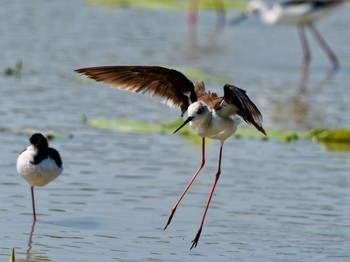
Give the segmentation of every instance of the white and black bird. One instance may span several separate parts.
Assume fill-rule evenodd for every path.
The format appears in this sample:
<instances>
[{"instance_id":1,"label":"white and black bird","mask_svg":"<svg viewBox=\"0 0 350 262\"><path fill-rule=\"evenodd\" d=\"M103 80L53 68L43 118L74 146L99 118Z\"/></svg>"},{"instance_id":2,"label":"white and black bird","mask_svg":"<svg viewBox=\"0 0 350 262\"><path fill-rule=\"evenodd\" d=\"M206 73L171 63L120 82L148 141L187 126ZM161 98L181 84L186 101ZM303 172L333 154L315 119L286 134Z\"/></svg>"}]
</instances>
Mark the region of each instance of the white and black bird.
<instances>
[{"instance_id":1,"label":"white and black bird","mask_svg":"<svg viewBox=\"0 0 350 262\"><path fill-rule=\"evenodd\" d=\"M33 213L33 218L36 222L36 214L34 194L34 186L44 186L46 185L55 179L62 173L63 169L62 161L59 152L53 148L49 147L47 139L40 133L36 133L31 136L29 140L31 144L22 152L21 152L17 160L17 170L20 175L30 184L31 188L32 203Z\"/></svg>"},{"instance_id":2,"label":"white and black bird","mask_svg":"<svg viewBox=\"0 0 350 262\"><path fill-rule=\"evenodd\" d=\"M202 168L205 163L205 138L210 138L220 141L220 148L218 168L212 188L209 195L198 231L192 242L191 248L196 247L201 233L208 208L218 180L221 172L221 168L222 148L225 140L234 134L242 117L248 123L254 125L261 133L266 134L262 124L262 116L255 104L251 101L244 90L232 85L227 84L223 87L224 91L224 96L220 97L214 93L205 91L204 82L198 82L194 85L187 77L180 72L175 70L156 66L101 66L103 67L82 68L75 71L95 80L110 85L115 88L132 91L138 93L161 97L170 105L180 107L182 115L187 111L188 117L184 122L174 133L179 130L188 123L196 134L202 138L202 160L200 166L175 204L172 209L164 230L169 225L178 205Z\"/></svg>"},{"instance_id":3,"label":"white and black bird","mask_svg":"<svg viewBox=\"0 0 350 262\"><path fill-rule=\"evenodd\" d=\"M347 0L291 0L280 3L275 3L270 9L264 1L260 0L254 0L249 2L244 13L232 20L230 24L235 24L243 20L248 17L255 15L259 17L264 23L271 25L293 25L297 27L303 50L303 55L302 68L307 69L311 60L311 54L305 31L305 27L307 27L326 54L332 63L334 69L338 69L340 65L338 58L326 42L314 25L317 21L327 16L344 4L350 2Z\"/></svg>"}]
</instances>

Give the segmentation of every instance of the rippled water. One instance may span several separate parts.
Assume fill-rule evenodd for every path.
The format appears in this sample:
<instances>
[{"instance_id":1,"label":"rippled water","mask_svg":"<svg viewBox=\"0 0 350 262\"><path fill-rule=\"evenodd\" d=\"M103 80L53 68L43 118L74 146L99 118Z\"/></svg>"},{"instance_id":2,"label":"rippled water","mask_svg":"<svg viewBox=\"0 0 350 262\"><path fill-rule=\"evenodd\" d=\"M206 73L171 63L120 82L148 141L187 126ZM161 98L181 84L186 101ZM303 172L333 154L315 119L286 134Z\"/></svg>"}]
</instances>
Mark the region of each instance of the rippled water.
<instances>
[{"instance_id":1,"label":"rippled water","mask_svg":"<svg viewBox=\"0 0 350 262\"><path fill-rule=\"evenodd\" d=\"M81 120L82 115L92 118L129 118L145 120L173 121L180 111L157 104L149 98L110 89L99 84L79 81L73 73L75 68L100 65L153 64L175 67L200 68L208 74L228 76L230 82L246 89L263 113L266 127L304 130L319 127L350 127L349 108L350 57L349 40L349 8L342 9L318 25L339 57L342 67L337 73L329 71L330 65L323 53L316 46L309 73L303 76L298 67L301 60L300 48L295 29L282 27L268 28L253 20L234 28L226 28L219 35L213 32L216 16L210 12L201 12L197 37L189 36L185 12L144 10L129 8L118 9L87 6L80 1L63 0L57 1L39 0L35 1L5 0L0 10L0 70L14 66L17 60L23 60L23 73L20 79L0 75L0 128L52 130L73 135L72 139L58 138L50 143L62 153L65 171L57 180L45 187L36 189L38 221L32 224L29 186L16 173L15 164L18 153L27 145L29 137L8 132L1 132L0 186L1 190L0 258L6 262L12 247L16 247L16 256L19 261L213 261L350 261L350 229L350 154L324 151L318 144L302 140L287 144L245 139L231 139L225 143L221 176L198 247L189 251L190 243L196 232L217 166L218 146L216 142L208 146L206 166L178 209L169 228L163 231L170 209L200 163L200 148L189 145L180 136L169 134L136 134L115 132L87 127ZM222 84L211 83L211 89L220 93Z\"/></svg>"}]
</instances>

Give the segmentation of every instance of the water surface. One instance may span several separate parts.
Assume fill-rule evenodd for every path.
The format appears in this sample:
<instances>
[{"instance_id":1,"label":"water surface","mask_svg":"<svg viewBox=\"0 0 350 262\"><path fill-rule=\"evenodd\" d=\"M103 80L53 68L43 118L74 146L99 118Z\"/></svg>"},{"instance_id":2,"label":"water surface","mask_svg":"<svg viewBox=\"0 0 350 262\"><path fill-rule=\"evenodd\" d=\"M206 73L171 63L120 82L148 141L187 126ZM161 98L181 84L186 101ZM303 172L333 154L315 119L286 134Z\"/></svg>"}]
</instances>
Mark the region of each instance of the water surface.
<instances>
[{"instance_id":1,"label":"water surface","mask_svg":"<svg viewBox=\"0 0 350 262\"><path fill-rule=\"evenodd\" d=\"M14 66L17 60L23 60L22 78L0 76L0 115L1 127L18 129L29 128L72 134L73 138L57 138L50 143L62 153L65 171L57 180L45 187L36 189L38 221L32 225L29 185L16 174L15 164L18 153L28 144L28 136L4 132L0 136L1 239L0 260L7 260L12 247L16 247L17 259L39 261L213 261L345 261L350 261L350 189L350 154L324 151L321 146L305 140L288 143L242 139L230 139L225 143L221 176L198 247L189 252L190 243L196 232L216 170L219 144L215 142L208 146L206 166L178 209L168 230L163 230L169 211L200 162L200 149L189 144L179 136L171 134L132 134L91 128L81 122L82 115L92 118L128 118L153 121L173 121L180 111L155 103L152 99L108 88L99 84L79 80L73 73L74 69L87 66L147 64L186 68L199 68L208 74L226 76L231 82L246 90L262 111L266 127L300 130L324 127L350 127L349 108L350 57L348 8L343 9L319 24L319 28L339 56L342 67L338 72L330 72L330 63L316 45L309 74L302 74L299 68L301 52L295 29L282 27L269 28L251 20L235 28L226 28L218 34L214 29L216 15L212 12L201 12L196 37L189 34L185 12L124 8L118 9L87 6L80 1L26 1L12 0L2 2L0 30L0 70ZM223 83L207 83L211 90L221 93Z\"/></svg>"}]
</instances>

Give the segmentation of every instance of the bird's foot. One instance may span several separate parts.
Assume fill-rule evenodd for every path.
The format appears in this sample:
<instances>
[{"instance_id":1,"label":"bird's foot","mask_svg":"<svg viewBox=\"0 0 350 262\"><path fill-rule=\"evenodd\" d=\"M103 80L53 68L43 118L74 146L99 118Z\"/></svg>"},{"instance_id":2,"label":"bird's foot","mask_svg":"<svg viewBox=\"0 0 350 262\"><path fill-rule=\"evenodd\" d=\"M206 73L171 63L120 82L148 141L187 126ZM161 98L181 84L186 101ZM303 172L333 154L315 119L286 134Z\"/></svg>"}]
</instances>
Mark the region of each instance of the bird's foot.
<instances>
[{"instance_id":1,"label":"bird's foot","mask_svg":"<svg viewBox=\"0 0 350 262\"><path fill-rule=\"evenodd\" d=\"M191 241L192 245L190 249L190 250L195 247L197 246L201 233L202 229L202 227L200 227L195 237L192 241L192 243Z\"/></svg>"},{"instance_id":2,"label":"bird's foot","mask_svg":"<svg viewBox=\"0 0 350 262\"><path fill-rule=\"evenodd\" d=\"M177 207L173 208L172 208L171 212L168 218L168 220L164 228L165 231L166 229L171 222L172 219L174 214L175 214L176 208Z\"/></svg>"}]
</instances>

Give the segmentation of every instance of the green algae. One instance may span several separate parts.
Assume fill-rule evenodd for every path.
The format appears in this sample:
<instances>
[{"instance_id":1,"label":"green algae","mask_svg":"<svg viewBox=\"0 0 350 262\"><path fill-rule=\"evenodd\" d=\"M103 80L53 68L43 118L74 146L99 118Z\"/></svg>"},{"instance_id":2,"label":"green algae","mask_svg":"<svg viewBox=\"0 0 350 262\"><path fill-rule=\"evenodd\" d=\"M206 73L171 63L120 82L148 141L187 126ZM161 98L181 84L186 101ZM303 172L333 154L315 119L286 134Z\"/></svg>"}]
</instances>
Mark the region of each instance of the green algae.
<instances>
[{"instance_id":1,"label":"green algae","mask_svg":"<svg viewBox=\"0 0 350 262\"><path fill-rule=\"evenodd\" d=\"M146 9L161 10L188 10L190 6L190 2L187 0L85 0L85 3L89 5L101 6L114 7L134 7ZM226 10L230 10L235 9L243 10L247 4L243 1L234 1L224 0L223 2ZM199 3L199 9L213 10L217 9L215 1L211 0L201 0Z\"/></svg>"},{"instance_id":2,"label":"green algae","mask_svg":"<svg viewBox=\"0 0 350 262\"><path fill-rule=\"evenodd\" d=\"M350 151L350 130L346 129L337 129L333 130L327 129L315 129L304 132L302 131L287 131L285 130L268 128L266 131L268 135L266 136L257 131L253 126L242 126L236 132L233 137L237 139L258 139L264 141L276 141L288 143L301 139L306 139L311 140L320 144L327 150L338 151ZM141 133L154 133L167 134L172 133L183 123L183 119L180 118L174 121L166 123L162 122L152 122L124 119L86 119L85 121L87 125L96 128L105 129L122 132ZM195 135L188 125L179 130L178 134L193 144L200 144L201 139Z\"/></svg>"},{"instance_id":3,"label":"green algae","mask_svg":"<svg viewBox=\"0 0 350 262\"><path fill-rule=\"evenodd\" d=\"M350 130L344 128L340 128L340 129L331 130L327 129L322 129L314 130L311 134L311 138L315 141L322 144L323 146L326 150L335 151L350 151Z\"/></svg>"},{"instance_id":4,"label":"green algae","mask_svg":"<svg viewBox=\"0 0 350 262\"><path fill-rule=\"evenodd\" d=\"M74 137L72 136L74 135L67 133L59 132L47 130L41 130L30 128L24 128L20 129L12 128L8 128L0 127L0 132L9 133L11 133L17 135L25 135L30 136L35 133L40 133L44 135L48 140L51 140L57 138L63 138L65 139Z\"/></svg>"}]
</instances>

